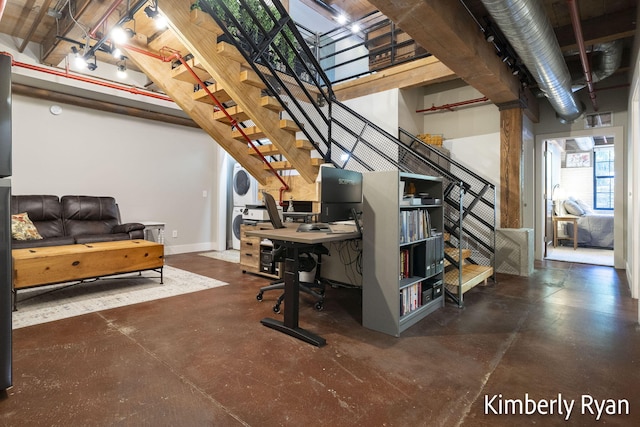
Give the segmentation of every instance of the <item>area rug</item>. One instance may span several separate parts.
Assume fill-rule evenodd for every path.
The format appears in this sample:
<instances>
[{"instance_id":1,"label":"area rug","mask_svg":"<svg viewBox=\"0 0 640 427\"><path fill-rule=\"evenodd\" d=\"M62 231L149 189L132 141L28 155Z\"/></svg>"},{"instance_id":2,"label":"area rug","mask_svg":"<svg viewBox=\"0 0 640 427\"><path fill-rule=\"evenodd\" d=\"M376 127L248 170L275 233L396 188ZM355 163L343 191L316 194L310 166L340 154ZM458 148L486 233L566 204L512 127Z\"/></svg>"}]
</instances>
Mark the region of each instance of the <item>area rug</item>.
<instances>
[{"instance_id":1,"label":"area rug","mask_svg":"<svg viewBox=\"0 0 640 427\"><path fill-rule=\"evenodd\" d=\"M614 264L613 250L590 248L578 248L574 250L572 246L560 246L556 247L548 247L546 260L550 260L570 262L588 264L609 266L613 266Z\"/></svg>"},{"instance_id":2,"label":"area rug","mask_svg":"<svg viewBox=\"0 0 640 427\"><path fill-rule=\"evenodd\" d=\"M199 255L208 257L229 262L236 263L240 263L240 251L236 250L227 250L223 251L215 251L200 253Z\"/></svg>"},{"instance_id":3,"label":"area rug","mask_svg":"<svg viewBox=\"0 0 640 427\"><path fill-rule=\"evenodd\" d=\"M13 311L13 329L29 326L98 311L204 290L226 285L228 283L202 276L172 267L164 266L164 284L160 284L159 273L148 271L141 273L125 274L77 284L68 283L41 287L18 291L17 311Z\"/></svg>"}]
</instances>

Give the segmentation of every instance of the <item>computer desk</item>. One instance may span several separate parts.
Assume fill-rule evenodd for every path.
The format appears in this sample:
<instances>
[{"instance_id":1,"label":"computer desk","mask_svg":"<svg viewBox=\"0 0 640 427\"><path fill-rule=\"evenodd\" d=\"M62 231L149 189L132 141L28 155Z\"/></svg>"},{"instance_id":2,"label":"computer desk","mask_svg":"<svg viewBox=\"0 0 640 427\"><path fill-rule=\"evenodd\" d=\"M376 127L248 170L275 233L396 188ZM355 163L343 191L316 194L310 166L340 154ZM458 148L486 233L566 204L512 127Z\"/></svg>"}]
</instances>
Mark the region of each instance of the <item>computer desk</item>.
<instances>
[{"instance_id":1,"label":"computer desk","mask_svg":"<svg viewBox=\"0 0 640 427\"><path fill-rule=\"evenodd\" d=\"M266 326L319 347L327 344L325 339L313 333L299 327L299 280L298 276L299 266L299 254L311 246L320 244L361 238L361 234L352 225L331 225L332 230L341 232L337 233L317 232L296 232L299 223L285 224L287 228L247 231L247 235L268 239L286 248L286 255L284 273L284 321L268 318L262 319L261 323Z\"/></svg>"}]
</instances>

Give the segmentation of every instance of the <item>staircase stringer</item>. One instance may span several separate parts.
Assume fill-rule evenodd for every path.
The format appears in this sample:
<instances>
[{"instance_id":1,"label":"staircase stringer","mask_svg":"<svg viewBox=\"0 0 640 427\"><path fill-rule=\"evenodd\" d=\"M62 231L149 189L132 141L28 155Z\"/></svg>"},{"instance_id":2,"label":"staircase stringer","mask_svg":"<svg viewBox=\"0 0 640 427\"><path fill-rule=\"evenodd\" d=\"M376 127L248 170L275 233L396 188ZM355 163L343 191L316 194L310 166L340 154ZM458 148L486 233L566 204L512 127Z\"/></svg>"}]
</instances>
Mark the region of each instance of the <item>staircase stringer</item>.
<instances>
[{"instance_id":1,"label":"staircase stringer","mask_svg":"<svg viewBox=\"0 0 640 427\"><path fill-rule=\"evenodd\" d=\"M242 82L240 78L241 67L239 62L224 55L219 54L217 39L211 36L211 32L191 23L189 7L183 2L179 0L165 0L160 6L163 13L167 18L171 29L177 38L212 76L216 81L220 83L235 102L251 117L253 122L258 126L305 180L310 183L315 181L319 169L310 163L310 153L305 150L298 150L295 144L296 137L294 133L278 128L279 114L260 105L261 89ZM233 46L225 46L226 49Z\"/></svg>"},{"instance_id":2,"label":"staircase stringer","mask_svg":"<svg viewBox=\"0 0 640 427\"><path fill-rule=\"evenodd\" d=\"M176 104L191 117L194 121L251 174L260 184L265 184L271 173L263 169L263 162L259 159L246 154L247 146L232 138L229 131L229 126L212 120L213 109L211 105L196 101L192 97L193 85L182 81L176 80L171 77L171 64L163 62L123 46L126 55L138 65L143 72L169 96L173 99Z\"/></svg>"}]
</instances>

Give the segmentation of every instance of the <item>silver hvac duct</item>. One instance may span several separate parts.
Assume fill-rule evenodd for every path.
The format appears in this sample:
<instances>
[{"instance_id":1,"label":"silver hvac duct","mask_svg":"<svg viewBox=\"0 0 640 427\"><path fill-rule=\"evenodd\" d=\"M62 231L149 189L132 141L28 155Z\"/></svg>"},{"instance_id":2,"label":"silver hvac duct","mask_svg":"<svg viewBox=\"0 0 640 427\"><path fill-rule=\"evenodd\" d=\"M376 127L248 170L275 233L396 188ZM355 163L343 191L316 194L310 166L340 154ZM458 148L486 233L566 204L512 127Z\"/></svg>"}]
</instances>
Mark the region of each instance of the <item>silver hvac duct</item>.
<instances>
[{"instance_id":1,"label":"silver hvac duct","mask_svg":"<svg viewBox=\"0 0 640 427\"><path fill-rule=\"evenodd\" d=\"M580 104L572 92L572 84L571 77L551 25L544 12L541 1L535 0L482 0L482 2L507 39L530 72L549 101L562 122L570 123L580 118L584 111L584 105Z\"/></svg>"},{"instance_id":2,"label":"silver hvac duct","mask_svg":"<svg viewBox=\"0 0 640 427\"><path fill-rule=\"evenodd\" d=\"M612 75L621 65L623 49L623 44L621 40L616 40L614 41L601 43L593 46L591 50L586 52L599 52L602 54L592 70L592 81L595 83L600 81ZM574 92L577 90L575 86L580 85L579 89L586 85L584 76L581 76L581 78L577 80L574 79ZM570 52L565 52L565 55L578 54L578 51L572 51Z\"/></svg>"}]
</instances>

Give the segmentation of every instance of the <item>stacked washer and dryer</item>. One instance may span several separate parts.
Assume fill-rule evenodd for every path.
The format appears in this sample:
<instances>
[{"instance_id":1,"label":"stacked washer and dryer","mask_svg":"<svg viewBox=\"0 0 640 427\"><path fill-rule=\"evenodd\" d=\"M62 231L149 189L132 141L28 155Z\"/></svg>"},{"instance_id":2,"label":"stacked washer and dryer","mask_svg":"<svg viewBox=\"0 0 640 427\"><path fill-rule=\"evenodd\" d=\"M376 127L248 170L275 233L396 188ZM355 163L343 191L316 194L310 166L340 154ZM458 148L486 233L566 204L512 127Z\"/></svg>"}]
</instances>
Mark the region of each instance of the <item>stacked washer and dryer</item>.
<instances>
[{"instance_id":1,"label":"stacked washer and dryer","mask_svg":"<svg viewBox=\"0 0 640 427\"><path fill-rule=\"evenodd\" d=\"M253 205L257 204L258 183L239 163L235 163L233 170L233 176L232 180L233 194L232 226L232 248L240 250L240 227L243 221L243 212L247 205Z\"/></svg>"}]
</instances>

